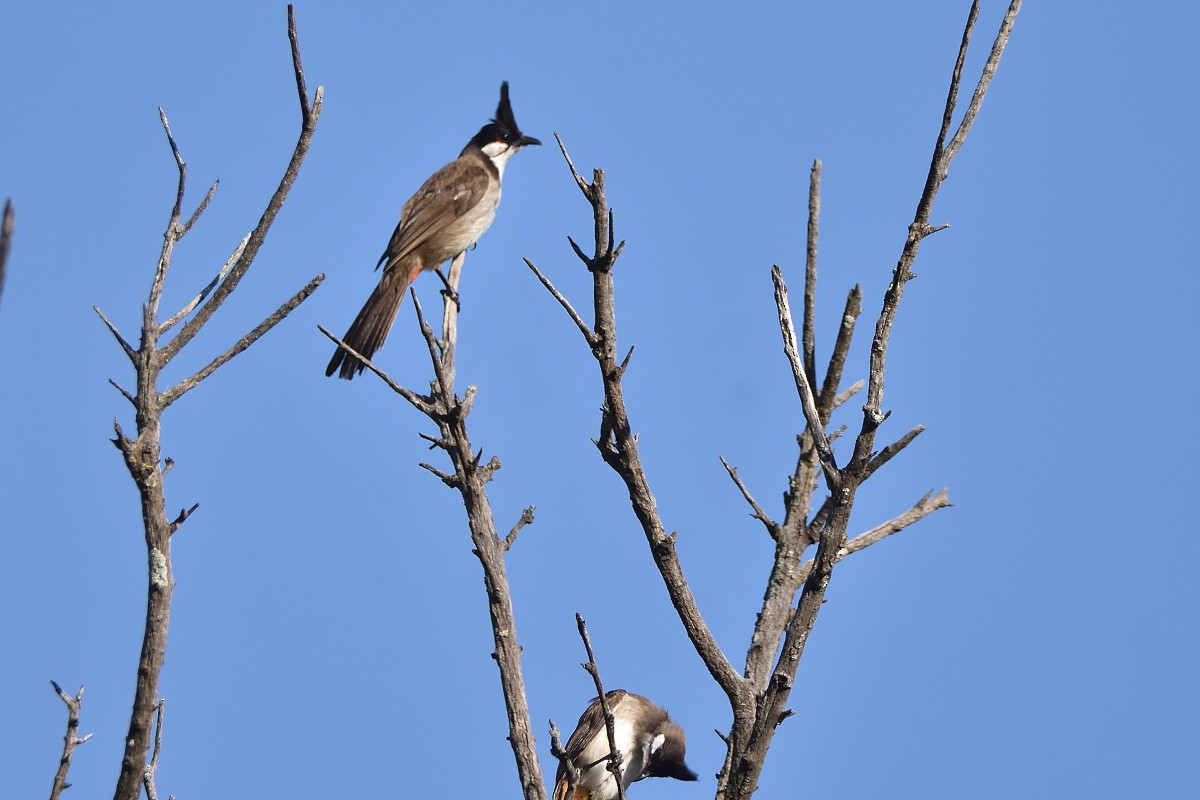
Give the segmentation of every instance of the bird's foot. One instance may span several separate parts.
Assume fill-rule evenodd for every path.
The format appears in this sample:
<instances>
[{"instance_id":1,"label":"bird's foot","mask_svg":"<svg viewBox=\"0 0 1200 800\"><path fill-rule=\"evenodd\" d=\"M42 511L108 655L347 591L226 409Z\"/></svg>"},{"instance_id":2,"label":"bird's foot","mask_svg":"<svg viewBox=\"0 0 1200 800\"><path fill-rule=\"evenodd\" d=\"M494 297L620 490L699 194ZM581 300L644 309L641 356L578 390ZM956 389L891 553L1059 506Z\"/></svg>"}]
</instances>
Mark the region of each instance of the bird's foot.
<instances>
[{"instance_id":1,"label":"bird's foot","mask_svg":"<svg viewBox=\"0 0 1200 800\"><path fill-rule=\"evenodd\" d=\"M451 287L447 278L442 272L440 268L434 270L442 282L444 287L440 292L443 298L447 298L453 301L456 307L456 312L461 313L461 304L459 294Z\"/></svg>"}]
</instances>

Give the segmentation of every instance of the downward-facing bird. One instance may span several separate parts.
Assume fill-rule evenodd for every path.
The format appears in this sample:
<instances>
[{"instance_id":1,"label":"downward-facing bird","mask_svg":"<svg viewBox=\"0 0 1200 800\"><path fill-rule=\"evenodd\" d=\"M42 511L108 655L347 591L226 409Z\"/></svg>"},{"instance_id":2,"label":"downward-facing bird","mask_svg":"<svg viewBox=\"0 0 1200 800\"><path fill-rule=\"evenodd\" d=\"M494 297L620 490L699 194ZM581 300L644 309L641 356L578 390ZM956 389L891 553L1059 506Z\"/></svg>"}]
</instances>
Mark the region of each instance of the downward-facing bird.
<instances>
[{"instance_id":1,"label":"downward-facing bird","mask_svg":"<svg viewBox=\"0 0 1200 800\"><path fill-rule=\"evenodd\" d=\"M698 777L685 763L686 741L683 729L669 717L667 711L646 698L623 690L606 692L605 697L613 716L616 746L622 756L622 784L626 790L632 783L647 777L667 777L694 782ZM573 793L568 797L569 780L566 768L560 763L551 800L614 800L618 797L615 781L608 769L610 747L602 708L597 697L582 715L565 748L568 755L580 773Z\"/></svg>"},{"instance_id":2,"label":"downward-facing bird","mask_svg":"<svg viewBox=\"0 0 1200 800\"><path fill-rule=\"evenodd\" d=\"M508 83L503 82L495 117L470 140L456 160L437 170L403 206L399 223L376 267L384 266L380 281L342 340L368 360L382 347L408 287L423 270L432 270L469 249L491 225L501 196L501 183L506 163L512 155L526 145L541 145L539 140L520 133L509 102ZM350 379L364 370L366 364L338 346L326 370L327 377L338 371L341 378Z\"/></svg>"}]
</instances>

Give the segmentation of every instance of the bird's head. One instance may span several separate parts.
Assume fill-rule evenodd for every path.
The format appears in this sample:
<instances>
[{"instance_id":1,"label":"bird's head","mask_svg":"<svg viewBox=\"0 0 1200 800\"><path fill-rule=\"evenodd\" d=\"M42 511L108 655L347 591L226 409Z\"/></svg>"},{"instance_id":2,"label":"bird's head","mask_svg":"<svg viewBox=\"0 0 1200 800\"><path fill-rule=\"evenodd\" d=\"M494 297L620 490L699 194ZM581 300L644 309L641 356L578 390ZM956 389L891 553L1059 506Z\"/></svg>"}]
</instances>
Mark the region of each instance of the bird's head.
<instances>
[{"instance_id":1,"label":"bird's head","mask_svg":"<svg viewBox=\"0 0 1200 800\"><path fill-rule=\"evenodd\" d=\"M643 777L666 777L684 781L696 781L699 777L685 764L686 740L683 729L672 720L666 719L660 726L655 737L653 749L643 772Z\"/></svg>"},{"instance_id":2,"label":"bird's head","mask_svg":"<svg viewBox=\"0 0 1200 800\"><path fill-rule=\"evenodd\" d=\"M521 132L513 114L509 97L508 84L505 80L501 86L499 103L494 118L478 132L468 144L467 148L479 148L501 169L509 157L518 150L528 145L542 145L541 141L533 137L527 136Z\"/></svg>"}]
</instances>

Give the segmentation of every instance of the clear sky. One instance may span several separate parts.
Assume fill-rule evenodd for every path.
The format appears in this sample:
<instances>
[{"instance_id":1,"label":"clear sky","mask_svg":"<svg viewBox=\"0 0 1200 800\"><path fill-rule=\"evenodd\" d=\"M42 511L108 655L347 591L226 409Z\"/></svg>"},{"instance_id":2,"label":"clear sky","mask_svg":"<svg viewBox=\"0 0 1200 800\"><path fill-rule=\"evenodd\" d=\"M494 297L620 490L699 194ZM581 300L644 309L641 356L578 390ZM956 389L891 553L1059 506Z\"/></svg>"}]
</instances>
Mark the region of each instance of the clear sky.
<instances>
[{"instance_id":1,"label":"clear sky","mask_svg":"<svg viewBox=\"0 0 1200 800\"><path fill-rule=\"evenodd\" d=\"M621 344L638 346L625 383L650 480L702 609L731 659L741 664L761 595L771 544L717 461L727 457L768 510L778 512L802 418L779 342L768 270L777 262L796 291L802 280L805 186L812 159L824 161L818 352L825 358L847 289L859 281L872 320L920 192L968 2L669 4L613 3L300 3L296 13L309 86L325 85L326 104L307 164L248 279L165 378L189 375L319 272L329 277L308 304L165 415L168 505L201 507L175 537L176 596L162 693L169 703L158 789L184 798L518 796L480 580L458 496L421 468L431 424L369 376L348 384L322 375L332 348L315 326L344 330L376 281L372 269L408 196L486 121L506 78L521 128L549 143L557 130L581 170L603 167L625 252L616 271ZM947 486L955 506L839 565L761 784L760 797L1195 797L1200 739L1196 493L1197 99L1196 4L1168 1L1147 12L1108 1L1027 4L978 121L935 206L932 222L952 226L925 241L893 337L883 442L920 423L929 430L860 492L852 534L891 518L928 490ZM299 123L281 2L134 3L9 3L0 26L0 197L14 198L18 224L0 311L0 410L6 425L0 493L0 765L10 797L45 797L57 762L66 713L47 682L87 688L81 729L96 736L76 752L70 797L106 797L116 781L143 622L145 558L136 493L110 438L114 416L132 430L130 409L107 379L130 385L132 369L90 307L97 305L134 337L177 180L155 108L164 107L190 171L189 207L219 178L214 204L178 249L163 308L176 308L206 283L259 216L293 146ZM510 163L498 219L465 264L458 380L480 387L470 423L475 443L504 463L490 490L502 529L533 503L538 515L507 557L543 769L552 774L546 719L568 731L592 694L572 614L587 617L606 684L653 696L684 725L700 785L657 780L635 786L635 799L711 797L729 708L681 633L619 482L597 457L599 377L576 329L520 261L529 256L582 309L590 282L565 240L589 241L591 217L554 146L524 150ZM415 390L425 388L431 371L407 301L378 363ZM967 73L976 75L1006 4L987 0ZM866 320L846 378L865 376ZM436 278L416 283L427 309L438 299Z\"/></svg>"}]
</instances>

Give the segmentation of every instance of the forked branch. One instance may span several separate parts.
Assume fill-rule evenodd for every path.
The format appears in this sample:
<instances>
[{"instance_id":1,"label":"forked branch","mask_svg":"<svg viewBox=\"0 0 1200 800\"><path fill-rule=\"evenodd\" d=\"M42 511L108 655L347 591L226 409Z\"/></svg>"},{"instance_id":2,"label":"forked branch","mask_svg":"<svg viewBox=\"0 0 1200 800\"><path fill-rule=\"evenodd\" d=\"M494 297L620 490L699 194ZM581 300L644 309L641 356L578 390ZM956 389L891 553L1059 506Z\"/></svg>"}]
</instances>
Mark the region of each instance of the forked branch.
<instances>
[{"instance_id":1,"label":"forked branch","mask_svg":"<svg viewBox=\"0 0 1200 800\"><path fill-rule=\"evenodd\" d=\"M806 256L804 312L799 335L793 323L782 271L773 270L780 327L804 418L796 469L789 481L783 522L777 522L758 504L732 467L725 465L739 492L776 543L776 554L742 676L732 667L707 627L684 576L675 547L675 534L666 534L639 457L621 385L624 368L617 360L613 273L620 247L614 246L613 219L605 197L603 172L595 169L590 183L580 175L559 139L571 176L593 209L594 249L589 255L571 239L570 246L593 276L594 322L591 327L533 263L526 263L580 330L600 369L604 398L596 444L602 457L624 482L654 559L684 628L705 665L729 698L734 721L727 736L727 757L718 778L718 799L745 800L753 794L776 728L791 713L786 706L802 654L824 599L834 564L849 553L856 552L949 505L946 491L924 497L905 513L847 543L847 530L858 487L924 430L919 425L877 453L874 448L876 432L888 415L882 411L884 371L892 327L921 239L940 228L929 225L929 213L950 162L971 127L1009 36L1021 2L1012 0L966 114L948 142L967 47L979 11L976 4L971 9L956 63L928 177L877 322L871 349L862 425L854 440L850 456L841 467L831 445L843 428L831 434L826 430L833 411L864 386L861 381L846 389L840 387L861 307L861 290L856 286L848 296L822 384L816 375L815 295L820 199L820 162L815 162L810 178L808 241ZM821 474L830 493L815 513L811 513ZM815 541L816 557L801 566L802 552Z\"/></svg>"},{"instance_id":2,"label":"forked branch","mask_svg":"<svg viewBox=\"0 0 1200 800\"><path fill-rule=\"evenodd\" d=\"M164 113L159 114L178 173L177 189L147 301L143 305L142 324L137 348L130 344L102 312L96 310L135 367L135 390L129 391L112 382L135 407L136 434L130 439L114 421L115 442L139 491L149 564L146 620L130 720L114 800L137 800L144 785L153 798L153 773L161 743L161 706L158 700L159 676L164 662L174 581L171 560L171 537L197 507L193 505L172 518L168 515L163 480L171 464L169 458L164 466L160 448L162 410L260 338L314 291L324 277L318 276L229 349L191 377L163 393L157 388L161 369L188 344L234 290L251 265L291 187L308 152L322 104L323 89L319 87L311 106L307 101L299 58L293 9L288 7L288 34L293 44L293 65L303 102L301 131L285 173L254 230L236 250L233 263L222 268L214 282L178 315L160 323L158 310L176 244L187 234L214 197L215 182L187 221L180 224L186 187L187 166ZM194 309L195 313L167 345L159 347L159 338ZM154 762L147 764L152 731L158 731Z\"/></svg>"},{"instance_id":3,"label":"forked branch","mask_svg":"<svg viewBox=\"0 0 1200 800\"><path fill-rule=\"evenodd\" d=\"M84 690L82 686L76 695L72 696L66 692L55 682L51 681L52 687L68 709L68 717L63 750L53 783L49 800L58 800L64 790L71 786L66 780L75 747L87 741L92 737L90 733L82 737L78 736L79 725L80 721L79 716Z\"/></svg>"},{"instance_id":4,"label":"forked branch","mask_svg":"<svg viewBox=\"0 0 1200 800\"><path fill-rule=\"evenodd\" d=\"M425 463L420 465L462 496L474 553L481 563L495 648L492 656L498 665L509 725L509 742L512 747L524 800L546 800L547 794L540 769L524 685L521 652L504 558L522 528L533 521L533 506L526 508L517 524L504 537L500 536L485 486L501 466L495 456L484 464L481 451L475 451L468 434L467 421L474 398L473 386L460 398L455 389L458 303L457 294L464 255L455 259L446 279L447 291L443 293L442 337L436 336L414 291L411 295L420 330L427 347L434 376L427 396L408 390L322 327L321 332L360 360L400 396L433 422L439 434L421 436L435 448L444 451L451 464L450 472Z\"/></svg>"}]
</instances>

